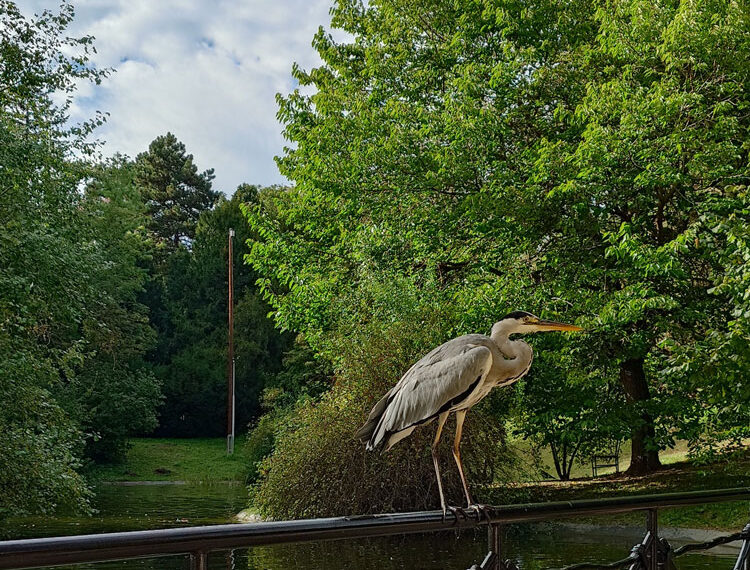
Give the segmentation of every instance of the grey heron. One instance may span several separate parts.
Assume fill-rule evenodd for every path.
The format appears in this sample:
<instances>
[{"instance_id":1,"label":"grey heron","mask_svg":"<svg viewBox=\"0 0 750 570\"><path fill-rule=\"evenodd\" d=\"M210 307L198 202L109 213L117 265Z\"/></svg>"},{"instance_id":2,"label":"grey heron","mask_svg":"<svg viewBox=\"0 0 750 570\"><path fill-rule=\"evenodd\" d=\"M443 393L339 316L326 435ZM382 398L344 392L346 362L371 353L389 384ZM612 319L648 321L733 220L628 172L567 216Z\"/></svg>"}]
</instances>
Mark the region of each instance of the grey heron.
<instances>
[{"instance_id":1,"label":"grey heron","mask_svg":"<svg viewBox=\"0 0 750 570\"><path fill-rule=\"evenodd\" d=\"M464 472L460 449L463 426L467 411L489 394L493 388L507 386L515 382L528 372L532 363L533 353L531 346L520 339L510 339L511 335L551 331L582 331L579 326L541 319L526 311L516 311L507 315L493 325L490 335L468 334L450 340L434 349L413 365L393 388L386 393L373 407L365 424L357 431L356 436L364 442L369 451L383 446L384 452L409 435L419 426L437 419L437 427L432 446L432 456L444 517L449 507L454 514L462 510L446 506L438 462L437 447L445 423L451 413L455 413L456 425L453 452L467 502L467 508L479 511L481 507L472 500Z\"/></svg>"}]
</instances>

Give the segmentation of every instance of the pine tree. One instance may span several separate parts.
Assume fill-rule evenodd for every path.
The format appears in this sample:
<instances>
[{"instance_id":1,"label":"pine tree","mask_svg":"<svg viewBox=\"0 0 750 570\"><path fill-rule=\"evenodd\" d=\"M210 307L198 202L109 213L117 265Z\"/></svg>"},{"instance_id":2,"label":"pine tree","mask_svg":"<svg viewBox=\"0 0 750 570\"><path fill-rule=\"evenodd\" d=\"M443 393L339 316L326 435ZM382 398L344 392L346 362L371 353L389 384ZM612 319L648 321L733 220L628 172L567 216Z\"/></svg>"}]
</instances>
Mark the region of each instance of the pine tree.
<instances>
[{"instance_id":1,"label":"pine tree","mask_svg":"<svg viewBox=\"0 0 750 570\"><path fill-rule=\"evenodd\" d=\"M136 182L146 203L150 220L149 227L157 240L162 243L170 250L175 250L182 244L189 245L194 237L198 219L201 213L213 207L220 194L212 189L213 169L209 169L199 173L191 154L186 154L185 145L170 132L153 140L147 152L139 154L136 159Z\"/></svg>"}]
</instances>

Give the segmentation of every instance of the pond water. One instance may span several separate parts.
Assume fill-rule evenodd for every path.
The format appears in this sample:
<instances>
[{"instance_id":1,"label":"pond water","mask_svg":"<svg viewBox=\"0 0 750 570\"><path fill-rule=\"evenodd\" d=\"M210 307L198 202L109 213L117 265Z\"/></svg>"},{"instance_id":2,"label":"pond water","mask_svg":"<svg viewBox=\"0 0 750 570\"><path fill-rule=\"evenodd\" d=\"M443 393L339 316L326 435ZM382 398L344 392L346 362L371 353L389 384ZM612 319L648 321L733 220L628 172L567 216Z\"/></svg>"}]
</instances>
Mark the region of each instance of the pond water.
<instances>
[{"instance_id":1,"label":"pond water","mask_svg":"<svg viewBox=\"0 0 750 570\"><path fill-rule=\"evenodd\" d=\"M0 526L0 535L3 539L69 535L224 523L232 522L232 516L246 506L246 491L243 485L100 485L94 504L98 512L93 517L29 517L9 519ZM276 546L212 553L208 565L211 570L320 569L464 569L482 561L487 549L486 530L454 532ZM607 562L623 558L640 538L641 529L620 529L615 532L561 524L512 525L505 536L506 557L514 559L522 570L539 570L558 567L576 562ZM182 570L188 567L186 557L166 557L162 558L60 567L81 570L120 570L133 569L156 570ZM693 555L680 556L677 566L682 570L712 569L719 570L733 568L733 556Z\"/></svg>"}]
</instances>

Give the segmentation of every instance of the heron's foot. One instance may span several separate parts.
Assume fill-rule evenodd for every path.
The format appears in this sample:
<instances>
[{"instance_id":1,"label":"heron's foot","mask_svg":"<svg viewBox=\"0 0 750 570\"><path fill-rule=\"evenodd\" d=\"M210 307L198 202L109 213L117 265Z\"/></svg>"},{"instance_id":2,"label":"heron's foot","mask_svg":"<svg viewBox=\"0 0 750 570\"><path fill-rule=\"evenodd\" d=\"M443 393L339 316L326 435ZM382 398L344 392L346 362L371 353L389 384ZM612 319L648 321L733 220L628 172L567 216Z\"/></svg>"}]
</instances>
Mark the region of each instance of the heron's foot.
<instances>
[{"instance_id":1,"label":"heron's foot","mask_svg":"<svg viewBox=\"0 0 750 570\"><path fill-rule=\"evenodd\" d=\"M480 521L484 518L484 519L489 520L489 508L487 505L476 503L472 503L467 506L466 511L471 511L475 512L477 516Z\"/></svg>"},{"instance_id":2,"label":"heron's foot","mask_svg":"<svg viewBox=\"0 0 750 570\"><path fill-rule=\"evenodd\" d=\"M447 521L447 513L450 512L454 517L454 521L457 525L460 519L458 518L460 517L464 520L468 519L466 511L463 508L451 506L443 506L443 522Z\"/></svg>"}]
</instances>

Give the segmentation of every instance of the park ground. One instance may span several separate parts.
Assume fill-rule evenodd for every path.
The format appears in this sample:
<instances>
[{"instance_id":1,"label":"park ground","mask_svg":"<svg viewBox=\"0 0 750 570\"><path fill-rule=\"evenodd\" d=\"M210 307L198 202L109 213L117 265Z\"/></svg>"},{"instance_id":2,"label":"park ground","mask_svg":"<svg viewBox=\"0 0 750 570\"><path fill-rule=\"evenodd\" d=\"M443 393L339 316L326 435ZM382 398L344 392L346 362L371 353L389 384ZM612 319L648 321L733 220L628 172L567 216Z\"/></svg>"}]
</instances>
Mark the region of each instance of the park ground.
<instances>
[{"instance_id":1,"label":"park ground","mask_svg":"<svg viewBox=\"0 0 750 570\"><path fill-rule=\"evenodd\" d=\"M612 473L593 478L587 464L577 466L573 472L573 480L565 482L555 480L517 482L510 485L498 485L483 491L483 501L495 504L584 499L627 495L652 494L738 487L750 487L750 454L731 460L699 465L686 461L686 449L679 445L675 449L665 451L661 456L665 468L649 476L635 477ZM89 474L92 481L183 481L191 483L213 483L231 481L244 483L248 465L243 438L238 438L233 456L226 456L226 443L223 438L201 439L143 439L133 439L125 461L121 464L93 467ZM737 530L750 521L748 501L744 501L660 510L660 523L669 526L708 529ZM629 514L613 516L588 518L585 522L608 524L642 524L642 515ZM625 468L629 462L628 450L624 448L621 466Z\"/></svg>"},{"instance_id":2,"label":"park ground","mask_svg":"<svg viewBox=\"0 0 750 570\"><path fill-rule=\"evenodd\" d=\"M237 438L234 455L226 455L226 440L221 438L174 439L160 438L137 438L129 441L131 446L124 462L110 465L94 465L87 474L92 481L123 481L127 482L148 481L182 481L192 483L244 482L248 467L243 438Z\"/></svg>"},{"instance_id":3,"label":"park ground","mask_svg":"<svg viewBox=\"0 0 750 570\"><path fill-rule=\"evenodd\" d=\"M740 457L698 465L689 461L687 447L684 442L678 442L675 448L663 451L660 456L664 468L648 476L629 476L623 473L615 473L613 468L603 470L600 476L593 478L590 464L586 462L574 465L571 481L550 480L519 482L509 485L498 485L486 490L484 500L493 504L556 501L599 498L632 495L656 494L740 487L750 488L750 452ZM750 509L748 501L711 504L660 510L660 523L667 526L704 529L738 530L750 522ZM643 515L635 513L601 517L577 518L575 522L584 522L614 524L643 524ZM621 470L625 470L630 462L630 446L624 445L620 461ZM551 458L548 453L542 453L541 462L546 471L554 473Z\"/></svg>"}]
</instances>

